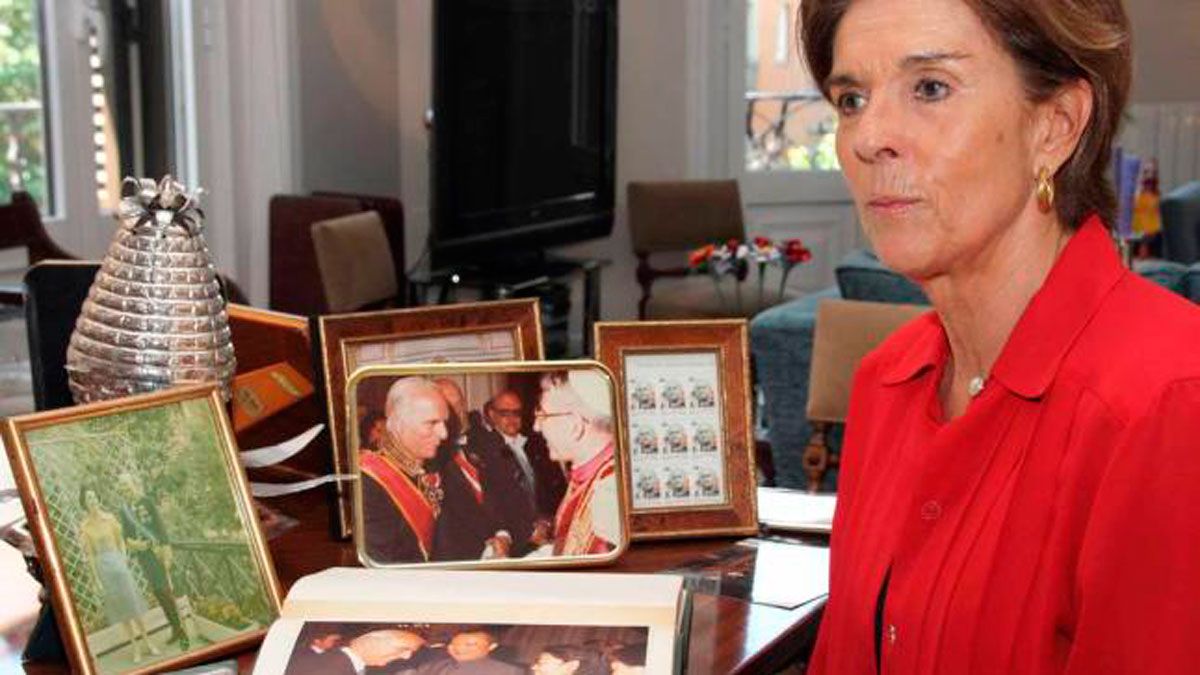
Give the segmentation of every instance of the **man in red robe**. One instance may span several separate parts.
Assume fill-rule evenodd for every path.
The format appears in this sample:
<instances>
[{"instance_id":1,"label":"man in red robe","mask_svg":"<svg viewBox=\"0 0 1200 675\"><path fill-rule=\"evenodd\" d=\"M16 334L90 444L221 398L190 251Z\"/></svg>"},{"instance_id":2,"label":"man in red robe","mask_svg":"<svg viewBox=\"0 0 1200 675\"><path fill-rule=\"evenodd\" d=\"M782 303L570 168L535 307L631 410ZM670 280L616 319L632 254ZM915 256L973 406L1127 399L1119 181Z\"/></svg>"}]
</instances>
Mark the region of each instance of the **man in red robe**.
<instances>
[{"instance_id":1,"label":"man in red robe","mask_svg":"<svg viewBox=\"0 0 1200 675\"><path fill-rule=\"evenodd\" d=\"M570 463L571 469L568 487L555 516L554 555L578 555L601 554L613 550L621 539L619 493L615 472L615 447L612 409L609 390L605 381L596 373L577 370L550 372L541 379L542 390L534 428L545 436L552 460Z\"/></svg>"}]
</instances>

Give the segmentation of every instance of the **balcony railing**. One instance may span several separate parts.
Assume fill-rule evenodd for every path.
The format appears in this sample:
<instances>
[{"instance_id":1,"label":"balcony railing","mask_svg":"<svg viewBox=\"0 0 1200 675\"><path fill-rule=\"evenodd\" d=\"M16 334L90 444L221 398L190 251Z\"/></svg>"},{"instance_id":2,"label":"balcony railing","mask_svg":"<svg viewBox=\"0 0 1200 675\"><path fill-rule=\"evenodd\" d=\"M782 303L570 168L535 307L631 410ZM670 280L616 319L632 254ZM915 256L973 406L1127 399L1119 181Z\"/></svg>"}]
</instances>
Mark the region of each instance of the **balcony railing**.
<instances>
[{"instance_id":1,"label":"balcony railing","mask_svg":"<svg viewBox=\"0 0 1200 675\"><path fill-rule=\"evenodd\" d=\"M836 128L836 116L829 110L822 94L815 90L798 91L748 91L745 96L745 167L750 171L787 170L839 170L833 144L833 139Z\"/></svg>"}]
</instances>

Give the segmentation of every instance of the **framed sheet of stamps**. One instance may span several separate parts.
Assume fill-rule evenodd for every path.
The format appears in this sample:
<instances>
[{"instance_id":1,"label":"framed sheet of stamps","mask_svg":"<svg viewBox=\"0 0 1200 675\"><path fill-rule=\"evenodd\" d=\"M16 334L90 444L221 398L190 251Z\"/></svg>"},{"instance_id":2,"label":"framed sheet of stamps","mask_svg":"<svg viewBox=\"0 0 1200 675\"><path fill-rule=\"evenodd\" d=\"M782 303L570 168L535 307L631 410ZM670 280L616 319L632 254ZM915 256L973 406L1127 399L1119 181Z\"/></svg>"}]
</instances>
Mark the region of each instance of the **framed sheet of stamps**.
<instances>
[{"instance_id":1,"label":"framed sheet of stamps","mask_svg":"<svg viewBox=\"0 0 1200 675\"><path fill-rule=\"evenodd\" d=\"M599 322L595 329L596 358L615 372L625 420L622 432L629 455L632 535L637 539L752 533L757 531L755 466L751 418L747 322L738 320L645 322Z\"/></svg>"}]
</instances>

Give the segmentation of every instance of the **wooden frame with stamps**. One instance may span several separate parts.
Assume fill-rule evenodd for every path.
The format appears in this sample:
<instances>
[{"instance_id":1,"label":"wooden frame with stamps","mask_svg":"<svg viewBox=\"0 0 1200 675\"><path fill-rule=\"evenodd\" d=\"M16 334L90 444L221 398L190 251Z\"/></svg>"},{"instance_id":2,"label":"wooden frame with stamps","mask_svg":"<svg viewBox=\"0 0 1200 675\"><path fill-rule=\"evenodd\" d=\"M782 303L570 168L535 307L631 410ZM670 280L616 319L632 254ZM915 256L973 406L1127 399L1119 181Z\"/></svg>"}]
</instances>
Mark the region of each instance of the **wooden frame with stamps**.
<instances>
[{"instance_id":1,"label":"wooden frame with stamps","mask_svg":"<svg viewBox=\"0 0 1200 675\"><path fill-rule=\"evenodd\" d=\"M750 372L747 321L731 320L628 322L599 322L595 327L596 359L614 371L625 420L622 430L629 459L631 532L634 539L644 539L755 533L758 529L756 507L756 476L752 428Z\"/></svg>"}]
</instances>

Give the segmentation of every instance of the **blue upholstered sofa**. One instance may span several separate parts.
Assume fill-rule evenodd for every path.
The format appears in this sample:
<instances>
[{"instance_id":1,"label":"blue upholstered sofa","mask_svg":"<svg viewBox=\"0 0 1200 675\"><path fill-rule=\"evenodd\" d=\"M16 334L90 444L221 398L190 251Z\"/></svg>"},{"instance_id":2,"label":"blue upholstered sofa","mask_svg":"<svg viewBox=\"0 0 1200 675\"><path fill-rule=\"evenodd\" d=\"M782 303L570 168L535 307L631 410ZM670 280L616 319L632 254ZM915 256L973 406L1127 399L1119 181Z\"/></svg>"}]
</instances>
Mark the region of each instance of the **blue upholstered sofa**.
<instances>
[{"instance_id":1,"label":"blue upholstered sofa","mask_svg":"<svg viewBox=\"0 0 1200 675\"><path fill-rule=\"evenodd\" d=\"M1160 208L1163 226L1163 258L1186 264L1193 264L1200 260L1200 181L1194 181L1176 188L1163 197Z\"/></svg>"},{"instance_id":2,"label":"blue upholstered sofa","mask_svg":"<svg viewBox=\"0 0 1200 675\"><path fill-rule=\"evenodd\" d=\"M771 445L777 485L802 489L807 483L800 458L811 431L805 416L816 306L821 300L829 298L923 304L928 302L915 284L885 268L875 256L866 251L854 251L841 261L836 270L836 285L761 312L751 322L750 337L758 384L763 395L767 436ZM1200 262L1189 267L1179 263L1155 260L1137 262L1134 267L1139 274L1179 294L1200 303ZM835 489L836 473L830 471L825 489ZM840 429L829 442L834 449L840 447Z\"/></svg>"}]
</instances>

